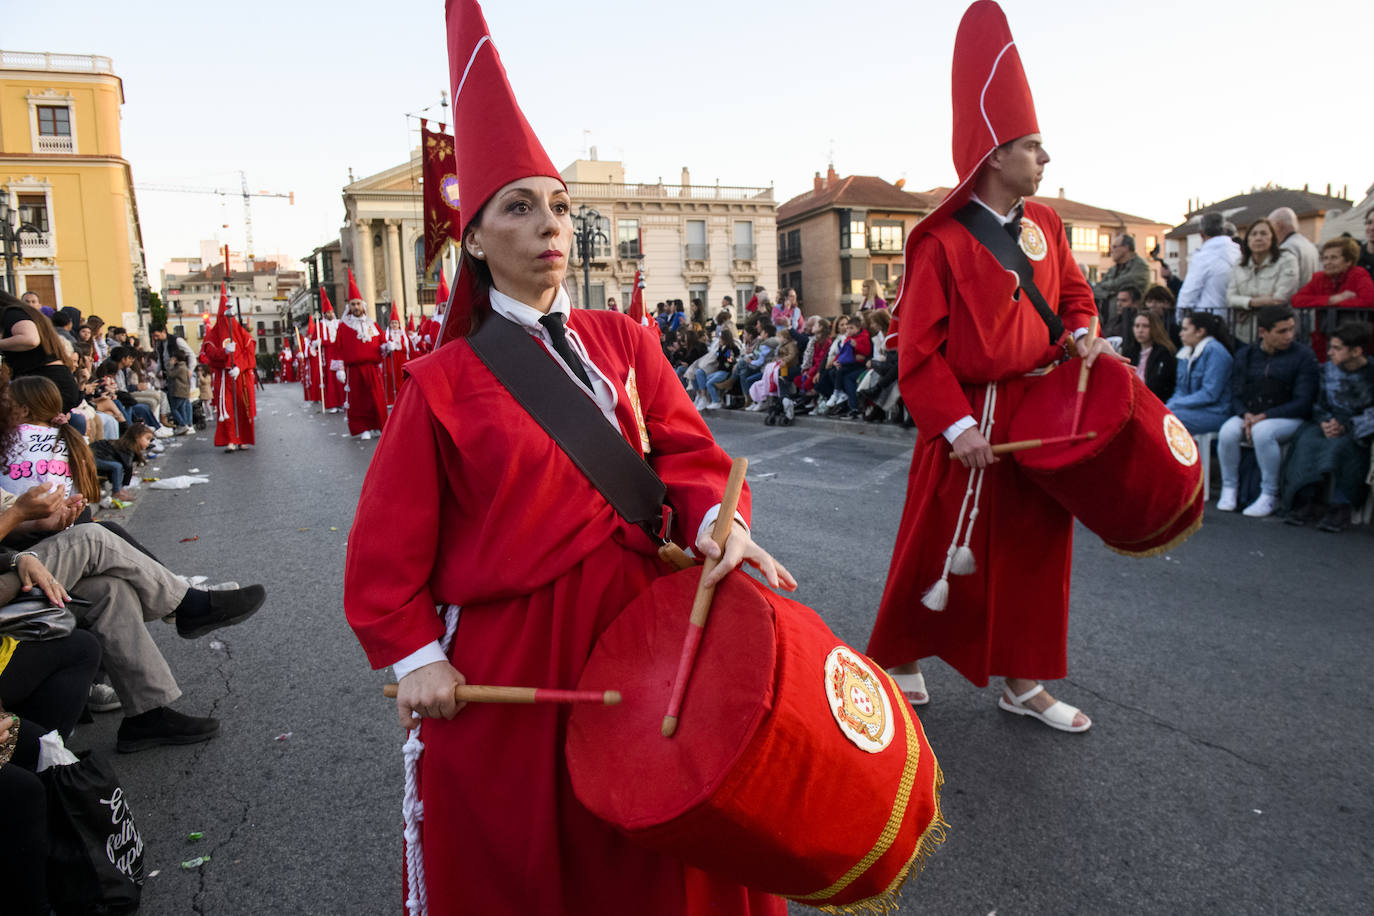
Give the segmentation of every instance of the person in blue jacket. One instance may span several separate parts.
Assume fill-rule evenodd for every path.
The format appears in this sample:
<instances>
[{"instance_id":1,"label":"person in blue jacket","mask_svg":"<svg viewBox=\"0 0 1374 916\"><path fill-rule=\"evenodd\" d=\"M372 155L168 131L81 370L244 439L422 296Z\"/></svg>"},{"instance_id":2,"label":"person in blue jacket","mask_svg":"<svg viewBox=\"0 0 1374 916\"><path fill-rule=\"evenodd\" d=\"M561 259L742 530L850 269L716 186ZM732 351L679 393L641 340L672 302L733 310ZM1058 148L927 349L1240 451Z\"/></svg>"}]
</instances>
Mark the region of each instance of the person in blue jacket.
<instances>
[{"instance_id":1,"label":"person in blue jacket","mask_svg":"<svg viewBox=\"0 0 1374 916\"><path fill-rule=\"evenodd\" d=\"M1177 378L1174 395L1165 404L1194 436L1218 431L1231 414L1231 385L1233 358L1230 349L1230 338L1223 322L1218 316L1208 313L1195 313L1182 319L1180 335L1184 347L1177 355Z\"/></svg>"}]
</instances>

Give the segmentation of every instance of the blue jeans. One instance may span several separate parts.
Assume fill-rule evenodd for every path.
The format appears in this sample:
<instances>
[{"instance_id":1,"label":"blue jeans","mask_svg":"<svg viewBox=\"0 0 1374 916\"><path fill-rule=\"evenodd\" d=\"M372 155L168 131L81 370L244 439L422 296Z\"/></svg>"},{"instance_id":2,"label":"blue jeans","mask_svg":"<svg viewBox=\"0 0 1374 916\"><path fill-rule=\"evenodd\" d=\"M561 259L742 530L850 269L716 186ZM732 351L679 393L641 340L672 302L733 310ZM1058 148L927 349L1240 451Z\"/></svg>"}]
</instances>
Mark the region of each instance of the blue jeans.
<instances>
[{"instance_id":1,"label":"blue jeans","mask_svg":"<svg viewBox=\"0 0 1374 916\"><path fill-rule=\"evenodd\" d=\"M105 472L109 476L113 492L118 492L124 488L124 472L123 465L118 461L95 458L95 462L98 472Z\"/></svg>"},{"instance_id":2,"label":"blue jeans","mask_svg":"<svg viewBox=\"0 0 1374 916\"><path fill-rule=\"evenodd\" d=\"M721 392L715 387L715 383L726 379L730 374L726 371L718 370L709 374L699 368L696 372L696 386L698 391L706 394L711 403L720 403Z\"/></svg>"},{"instance_id":3,"label":"blue jeans","mask_svg":"<svg viewBox=\"0 0 1374 916\"><path fill-rule=\"evenodd\" d=\"M118 420L107 413L97 411L96 418L101 425L103 438L108 439L115 439L119 438Z\"/></svg>"},{"instance_id":4,"label":"blue jeans","mask_svg":"<svg viewBox=\"0 0 1374 916\"><path fill-rule=\"evenodd\" d=\"M1259 421L1250 429L1257 462L1261 471L1261 490L1264 495L1275 496L1279 494L1281 456L1281 445L1293 437L1303 423L1301 419L1277 418ZM1218 453L1223 488L1238 488L1238 474L1243 436L1243 419L1239 416L1232 416L1221 426L1218 436Z\"/></svg>"},{"instance_id":5,"label":"blue jeans","mask_svg":"<svg viewBox=\"0 0 1374 916\"><path fill-rule=\"evenodd\" d=\"M86 435L87 419L85 415L74 411L70 414L69 421L70 425L84 436Z\"/></svg>"},{"instance_id":6,"label":"blue jeans","mask_svg":"<svg viewBox=\"0 0 1374 916\"><path fill-rule=\"evenodd\" d=\"M126 414L130 419L130 421L141 421L151 429L156 430L162 426L152 411L146 404L138 403L126 410Z\"/></svg>"},{"instance_id":7,"label":"blue jeans","mask_svg":"<svg viewBox=\"0 0 1374 916\"><path fill-rule=\"evenodd\" d=\"M192 410L189 398L169 397L169 402L172 418L178 426L184 427L192 425Z\"/></svg>"},{"instance_id":8,"label":"blue jeans","mask_svg":"<svg viewBox=\"0 0 1374 916\"><path fill-rule=\"evenodd\" d=\"M858 403L857 386L860 377L866 365L856 363L839 366L836 383L844 391L850 412L858 411Z\"/></svg>"}]
</instances>

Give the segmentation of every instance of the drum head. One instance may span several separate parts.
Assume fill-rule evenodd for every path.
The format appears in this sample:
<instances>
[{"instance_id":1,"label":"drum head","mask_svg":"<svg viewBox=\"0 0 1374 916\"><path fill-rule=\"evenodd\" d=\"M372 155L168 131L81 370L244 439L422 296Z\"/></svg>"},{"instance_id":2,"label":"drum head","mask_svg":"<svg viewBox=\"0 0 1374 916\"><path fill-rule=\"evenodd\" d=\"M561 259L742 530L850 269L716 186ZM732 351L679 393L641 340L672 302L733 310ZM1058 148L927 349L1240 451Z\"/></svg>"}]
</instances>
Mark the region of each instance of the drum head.
<instances>
[{"instance_id":1,"label":"drum head","mask_svg":"<svg viewBox=\"0 0 1374 916\"><path fill-rule=\"evenodd\" d=\"M624 701L615 707L580 706L571 714L566 745L567 760L576 796L591 812L625 830L645 829L671 820L711 798L772 708L776 658L774 610L744 573L733 572L719 584L673 738L663 738L661 728L677 672L700 570L698 566L659 579L624 609L600 637L579 681L579 689L618 689Z\"/></svg>"}]
</instances>

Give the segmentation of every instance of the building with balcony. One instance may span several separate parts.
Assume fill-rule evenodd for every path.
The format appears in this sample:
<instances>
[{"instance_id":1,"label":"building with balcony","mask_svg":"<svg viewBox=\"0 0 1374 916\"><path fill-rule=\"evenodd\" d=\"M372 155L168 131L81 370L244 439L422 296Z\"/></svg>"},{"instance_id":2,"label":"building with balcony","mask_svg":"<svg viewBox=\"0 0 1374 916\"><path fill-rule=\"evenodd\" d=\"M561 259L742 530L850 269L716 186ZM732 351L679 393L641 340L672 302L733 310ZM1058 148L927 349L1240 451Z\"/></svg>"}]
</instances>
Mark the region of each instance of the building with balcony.
<instances>
[{"instance_id":1,"label":"building with balcony","mask_svg":"<svg viewBox=\"0 0 1374 916\"><path fill-rule=\"evenodd\" d=\"M854 312L863 300L862 287L865 280L877 280L889 301L894 297L903 269L903 242L918 220L930 212L941 198L902 189L902 182L892 183L878 177L854 175L841 178L831 165L825 176L815 175L813 189L779 206L777 224L779 281L782 287L796 290L806 314L830 315Z\"/></svg>"},{"instance_id":2,"label":"building with balcony","mask_svg":"<svg viewBox=\"0 0 1374 916\"><path fill-rule=\"evenodd\" d=\"M13 279L16 292L35 291L44 306L77 308L85 315L98 314L110 324L138 327L139 307L149 286L130 166L122 157L120 127L123 86L107 56L0 50L0 188L20 229L20 254Z\"/></svg>"},{"instance_id":3,"label":"building with balcony","mask_svg":"<svg viewBox=\"0 0 1374 916\"><path fill-rule=\"evenodd\" d=\"M227 293L232 307L256 337L259 353L275 354L290 342L291 326L289 304L306 286L306 272L279 268L277 262L255 262L253 271L231 269L227 278ZM165 274L163 280L162 294L169 332L183 336L193 349L197 348L217 314L221 285L226 279L224 262L222 258L203 270L184 275Z\"/></svg>"},{"instance_id":4,"label":"building with balcony","mask_svg":"<svg viewBox=\"0 0 1374 916\"><path fill-rule=\"evenodd\" d=\"M624 310L632 295L636 269L644 272L646 302L651 310L656 302L678 299L689 305L695 299L712 311L726 294L734 298L738 308L751 297L756 284L775 291L778 285L776 243L777 209L772 188L692 184L689 169L682 169L680 184L628 182L621 162L596 159L594 149L590 159L576 161L560 172L570 191L575 217L581 207L596 211L595 225L600 232L585 265L574 246L566 283L575 307L604 308L612 296ZM584 288L588 276L590 296Z\"/></svg>"}]
</instances>

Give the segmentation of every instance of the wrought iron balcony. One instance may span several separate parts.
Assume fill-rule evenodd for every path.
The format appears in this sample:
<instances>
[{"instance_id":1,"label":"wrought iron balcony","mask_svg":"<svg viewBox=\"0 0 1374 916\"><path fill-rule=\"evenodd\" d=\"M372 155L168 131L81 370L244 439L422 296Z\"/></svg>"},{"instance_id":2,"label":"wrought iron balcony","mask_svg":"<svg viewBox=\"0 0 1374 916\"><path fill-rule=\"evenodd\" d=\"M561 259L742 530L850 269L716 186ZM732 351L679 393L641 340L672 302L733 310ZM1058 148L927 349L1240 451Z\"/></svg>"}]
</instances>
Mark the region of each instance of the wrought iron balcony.
<instances>
[{"instance_id":1,"label":"wrought iron balcony","mask_svg":"<svg viewBox=\"0 0 1374 916\"><path fill-rule=\"evenodd\" d=\"M709 245L705 243L689 243L684 246L684 257L688 260L707 260L709 255Z\"/></svg>"}]
</instances>

